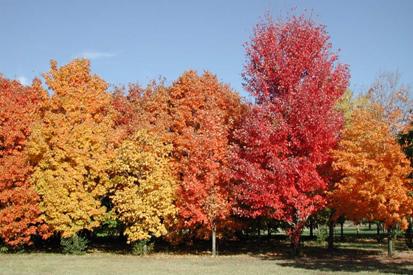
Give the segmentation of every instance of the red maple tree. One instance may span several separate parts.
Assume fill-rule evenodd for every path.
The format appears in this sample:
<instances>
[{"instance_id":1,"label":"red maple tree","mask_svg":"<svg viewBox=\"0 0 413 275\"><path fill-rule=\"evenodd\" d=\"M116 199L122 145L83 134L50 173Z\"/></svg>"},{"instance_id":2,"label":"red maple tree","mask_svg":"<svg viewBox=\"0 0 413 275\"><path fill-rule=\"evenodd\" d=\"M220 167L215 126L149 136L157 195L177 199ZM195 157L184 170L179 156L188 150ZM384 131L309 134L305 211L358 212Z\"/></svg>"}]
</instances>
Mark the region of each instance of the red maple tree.
<instances>
[{"instance_id":1,"label":"red maple tree","mask_svg":"<svg viewBox=\"0 0 413 275\"><path fill-rule=\"evenodd\" d=\"M234 148L234 193L238 202L236 210L241 215L254 217L263 216L285 221L289 224L288 231L295 253L299 246L300 236L307 218L325 205L324 191L327 186L326 180L322 177L319 170L330 158L329 151L336 145L342 124L342 116L334 108L337 101L344 92L348 84L349 73L346 65L336 64L337 56L332 53L328 35L323 26L318 25L311 20L303 16L290 18L287 22L274 22L270 19L257 25L251 42L246 45L247 61L243 75L246 89L255 99L256 103L245 118L241 127L235 132L236 144Z\"/></svg>"}]
</instances>

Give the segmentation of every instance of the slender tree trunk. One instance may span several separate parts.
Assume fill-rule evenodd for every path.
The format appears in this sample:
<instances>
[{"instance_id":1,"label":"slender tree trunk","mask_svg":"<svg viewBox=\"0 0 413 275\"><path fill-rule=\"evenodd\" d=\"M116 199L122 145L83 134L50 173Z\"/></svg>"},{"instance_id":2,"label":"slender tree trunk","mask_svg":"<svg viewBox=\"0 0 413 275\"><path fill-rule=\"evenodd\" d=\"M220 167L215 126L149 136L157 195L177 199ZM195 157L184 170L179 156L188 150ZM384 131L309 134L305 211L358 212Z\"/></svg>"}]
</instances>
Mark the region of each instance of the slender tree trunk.
<instances>
[{"instance_id":1,"label":"slender tree trunk","mask_svg":"<svg viewBox=\"0 0 413 275\"><path fill-rule=\"evenodd\" d=\"M329 224L329 228L328 245L328 250L331 251L334 249L334 223L330 221Z\"/></svg>"},{"instance_id":2,"label":"slender tree trunk","mask_svg":"<svg viewBox=\"0 0 413 275\"><path fill-rule=\"evenodd\" d=\"M313 222L310 222L309 228L310 230L310 236L312 239L314 235L313 232Z\"/></svg>"},{"instance_id":3,"label":"slender tree trunk","mask_svg":"<svg viewBox=\"0 0 413 275\"><path fill-rule=\"evenodd\" d=\"M341 222L340 225L340 237L341 241L344 241L344 229L343 231L344 222Z\"/></svg>"},{"instance_id":4,"label":"slender tree trunk","mask_svg":"<svg viewBox=\"0 0 413 275\"><path fill-rule=\"evenodd\" d=\"M212 229L212 255L213 257L216 256L217 253L216 248L216 228L215 224L213 224Z\"/></svg>"},{"instance_id":5,"label":"slender tree trunk","mask_svg":"<svg viewBox=\"0 0 413 275\"><path fill-rule=\"evenodd\" d=\"M370 221L368 222L369 230L371 230L371 222Z\"/></svg>"},{"instance_id":6,"label":"slender tree trunk","mask_svg":"<svg viewBox=\"0 0 413 275\"><path fill-rule=\"evenodd\" d=\"M408 227L406 231L406 243L409 248L413 248L413 217L409 217L409 223Z\"/></svg>"},{"instance_id":7,"label":"slender tree trunk","mask_svg":"<svg viewBox=\"0 0 413 275\"><path fill-rule=\"evenodd\" d=\"M393 230L394 229L390 228L388 230L388 256L391 257L393 256Z\"/></svg>"},{"instance_id":8,"label":"slender tree trunk","mask_svg":"<svg viewBox=\"0 0 413 275\"><path fill-rule=\"evenodd\" d=\"M378 220L377 225L377 241L380 242L381 242L380 231L380 223Z\"/></svg>"}]
</instances>

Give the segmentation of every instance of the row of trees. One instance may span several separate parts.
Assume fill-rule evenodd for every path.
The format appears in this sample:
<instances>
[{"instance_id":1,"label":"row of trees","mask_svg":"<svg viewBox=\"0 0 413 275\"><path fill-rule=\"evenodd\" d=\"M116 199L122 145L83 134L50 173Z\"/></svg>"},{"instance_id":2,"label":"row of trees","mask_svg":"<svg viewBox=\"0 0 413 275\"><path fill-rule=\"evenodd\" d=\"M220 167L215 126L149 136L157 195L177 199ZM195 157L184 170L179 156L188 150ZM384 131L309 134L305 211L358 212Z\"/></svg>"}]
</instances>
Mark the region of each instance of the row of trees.
<instances>
[{"instance_id":1,"label":"row of trees","mask_svg":"<svg viewBox=\"0 0 413 275\"><path fill-rule=\"evenodd\" d=\"M413 210L412 185L408 177L411 172L411 166L402 149L410 150L409 135L404 136L404 148L397 141L397 136L409 122L410 103L403 89L386 95L380 87L374 87L367 94L355 98L347 91L349 76L348 66L338 63L325 28L304 17L293 17L286 21L275 22L269 19L257 25L251 40L246 46L247 58L243 75L246 89L254 99L254 103L245 103L239 95L209 72L199 75L193 71L186 72L170 85L156 80L145 88L135 85L110 91L107 82L91 73L89 60L78 59L60 67L52 60L50 72L43 74L48 91L37 78L31 86L23 86L15 81L0 78L0 236L7 245L14 247L31 244L34 235L46 239L53 234L68 238L84 231L92 232L108 221L114 220L122 224L123 232L130 243L162 236L173 243L212 237L215 252L215 236L232 235L243 228L242 218L263 218L284 222L295 253L299 248L301 233L310 218L326 207L333 209L332 222L342 216L354 221L382 221L390 231L397 226L406 229Z\"/></svg>"}]
</instances>

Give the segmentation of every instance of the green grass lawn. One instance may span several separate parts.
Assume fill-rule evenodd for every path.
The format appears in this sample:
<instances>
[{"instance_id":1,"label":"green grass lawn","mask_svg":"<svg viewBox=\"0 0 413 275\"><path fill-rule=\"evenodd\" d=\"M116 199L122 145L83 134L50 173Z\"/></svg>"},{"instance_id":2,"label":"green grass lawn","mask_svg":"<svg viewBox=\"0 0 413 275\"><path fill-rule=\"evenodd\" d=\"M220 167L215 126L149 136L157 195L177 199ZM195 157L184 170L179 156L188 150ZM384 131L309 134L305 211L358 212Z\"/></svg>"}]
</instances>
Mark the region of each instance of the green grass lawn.
<instances>
[{"instance_id":1,"label":"green grass lawn","mask_svg":"<svg viewBox=\"0 0 413 275\"><path fill-rule=\"evenodd\" d=\"M369 273L413 273L413 254L387 259L380 254L354 253L354 250L330 255L308 255L295 259L288 258L275 254L240 255L220 256L213 258L207 255L179 255L157 254L142 257L138 256L102 253L93 253L81 256L41 253L0 255L0 274L149 274L270 274L317 274L330 273L345 274L354 272Z\"/></svg>"},{"instance_id":2,"label":"green grass lawn","mask_svg":"<svg viewBox=\"0 0 413 275\"><path fill-rule=\"evenodd\" d=\"M385 245L369 240L362 240L358 242L349 242L337 243L337 249L332 253L328 252L323 245L315 241L307 241L303 248L301 257L293 258L289 256L288 242L284 241L253 243L248 244L243 248L242 244L232 250L224 248L220 255L214 258L209 255L208 251L187 252L177 251L168 253L160 252L146 256L137 256L115 251L109 253L96 249L90 249L88 254L79 256L51 253L23 252L25 253L0 254L0 274L217 274L255 274L346 274L356 272L372 274L386 273L405 274L413 274L413 252L402 248L402 243L395 243L400 249L393 258L387 258L385 251Z\"/></svg>"},{"instance_id":3,"label":"green grass lawn","mask_svg":"<svg viewBox=\"0 0 413 275\"><path fill-rule=\"evenodd\" d=\"M282 273L301 274L307 271L304 269L279 265L276 261L264 260L259 258L246 255L212 257L208 256L203 256L187 255L183 256L175 255L172 256L159 254L141 257L128 255L104 254L95 254L80 256L68 256L56 254L5 255L0 256L0 273L5 274L118 274L229 274L271 274Z\"/></svg>"},{"instance_id":4,"label":"green grass lawn","mask_svg":"<svg viewBox=\"0 0 413 275\"><path fill-rule=\"evenodd\" d=\"M202 242L190 247L178 247L174 249L160 245L156 253L146 256L135 256L128 254L124 247L117 248L113 242L105 245L90 247L87 254L79 256L61 254L49 252L31 252L0 254L0 274L149 274L212 274L216 275L223 274L292 274L347 274L355 272L365 274L393 273L398 274L413 274L413 251L408 249L403 239L395 241L396 255L390 259L386 255L386 245L385 241L378 243L373 236L367 237L361 233L360 238L354 238L354 228L346 228L344 241L335 243L336 249L331 253L326 250L326 244L307 238L302 249L302 257L290 258L289 241L279 235L271 239L259 238L240 241L218 241L220 255L214 258L209 255L209 242Z\"/></svg>"}]
</instances>

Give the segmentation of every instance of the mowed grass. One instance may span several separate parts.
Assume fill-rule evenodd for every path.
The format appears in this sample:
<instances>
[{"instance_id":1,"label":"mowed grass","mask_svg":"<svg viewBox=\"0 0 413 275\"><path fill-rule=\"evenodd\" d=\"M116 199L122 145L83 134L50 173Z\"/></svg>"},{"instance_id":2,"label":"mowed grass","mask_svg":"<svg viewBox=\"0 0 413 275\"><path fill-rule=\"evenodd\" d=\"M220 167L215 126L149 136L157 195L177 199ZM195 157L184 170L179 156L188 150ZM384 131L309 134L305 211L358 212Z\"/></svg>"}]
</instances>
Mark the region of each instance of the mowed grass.
<instances>
[{"instance_id":1,"label":"mowed grass","mask_svg":"<svg viewBox=\"0 0 413 275\"><path fill-rule=\"evenodd\" d=\"M374 232L364 234L367 228L360 228L360 235L356 236L353 228L346 228L343 241L336 237L335 250L331 253L326 248L326 244L307 237L303 247L301 257L291 258L288 240L283 236L275 236L271 240L263 236L242 241L218 241L220 255L214 258L209 255L209 242L199 243L190 247L175 248L158 246L157 252L147 256L133 256L123 247L116 247L115 243L110 242L100 246L90 247L87 254L78 256L47 252L31 252L0 254L0 274L149 274L212 274L216 275L223 274L257 274L348 274L356 272L362 274L413 274L413 251L408 249L403 239L395 241L396 255L392 258L388 258L386 254L386 240L378 243L373 236L367 237Z\"/></svg>"},{"instance_id":2,"label":"mowed grass","mask_svg":"<svg viewBox=\"0 0 413 275\"><path fill-rule=\"evenodd\" d=\"M387 257L381 246L358 244L365 249L356 248L350 243L344 243L334 252L330 253L323 247L318 246L310 241L303 249L303 257L291 258L288 254L287 246L276 247L270 252L257 253L253 252L248 252L241 254L228 254L212 257L206 253L195 254L157 253L146 256L135 256L126 254L94 252L79 256L50 253L38 253L4 254L0 255L0 274L149 274L232 274L236 275L247 274L332 274L347 274L355 272L362 274L379 274L383 273L406 274L413 274L413 251L399 251L393 259Z\"/></svg>"},{"instance_id":3,"label":"mowed grass","mask_svg":"<svg viewBox=\"0 0 413 275\"><path fill-rule=\"evenodd\" d=\"M177 255L161 255L159 254L141 257L128 255L104 254L94 254L80 256L74 256L54 254L7 255L0 256L0 273L3 274L149 274L248 274L295 274L312 273L303 269L279 265L276 261L262 260L256 257L246 255L210 257L205 255L203 256L187 255L183 256Z\"/></svg>"}]
</instances>

